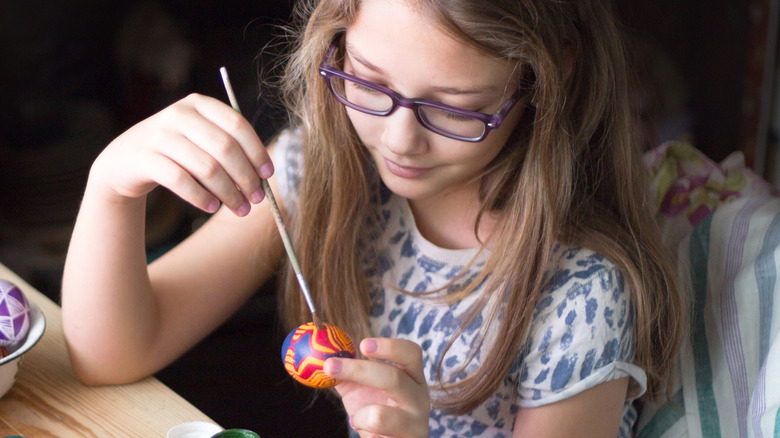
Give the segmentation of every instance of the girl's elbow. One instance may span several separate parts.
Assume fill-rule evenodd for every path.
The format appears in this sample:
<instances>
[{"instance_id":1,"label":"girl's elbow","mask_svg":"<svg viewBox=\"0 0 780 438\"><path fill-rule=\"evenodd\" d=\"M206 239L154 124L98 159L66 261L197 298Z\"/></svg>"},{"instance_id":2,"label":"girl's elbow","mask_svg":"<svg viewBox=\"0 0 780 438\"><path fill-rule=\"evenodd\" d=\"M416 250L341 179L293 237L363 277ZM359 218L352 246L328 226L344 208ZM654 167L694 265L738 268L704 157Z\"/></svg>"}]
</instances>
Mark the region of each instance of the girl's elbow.
<instances>
[{"instance_id":1,"label":"girl's elbow","mask_svg":"<svg viewBox=\"0 0 780 438\"><path fill-rule=\"evenodd\" d=\"M97 386L130 383L147 377L136 371L138 367L133 367L128 359L117 357L107 350L91 345L80 343L73 339L67 339L66 335L66 342L71 371L78 381L89 386Z\"/></svg>"},{"instance_id":2,"label":"girl's elbow","mask_svg":"<svg viewBox=\"0 0 780 438\"><path fill-rule=\"evenodd\" d=\"M81 366L75 361L71 360L72 371L79 382L87 386L100 386L114 383L87 367Z\"/></svg>"},{"instance_id":3,"label":"girl's elbow","mask_svg":"<svg viewBox=\"0 0 780 438\"><path fill-rule=\"evenodd\" d=\"M126 367L118 365L100 364L95 361L90 361L78 358L71 354L70 361L72 371L76 379L83 384L89 386L94 386L115 385L131 383L142 379L147 376L134 373Z\"/></svg>"}]
</instances>

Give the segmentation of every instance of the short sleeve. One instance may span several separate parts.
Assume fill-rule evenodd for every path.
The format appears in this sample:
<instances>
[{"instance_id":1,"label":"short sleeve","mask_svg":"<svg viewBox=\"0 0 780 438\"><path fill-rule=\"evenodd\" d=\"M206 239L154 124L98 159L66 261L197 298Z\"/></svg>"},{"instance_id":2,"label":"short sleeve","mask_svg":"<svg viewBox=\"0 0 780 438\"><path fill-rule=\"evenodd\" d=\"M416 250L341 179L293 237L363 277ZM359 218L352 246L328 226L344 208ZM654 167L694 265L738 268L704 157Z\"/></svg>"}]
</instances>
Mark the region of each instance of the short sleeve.
<instances>
[{"instance_id":1,"label":"short sleeve","mask_svg":"<svg viewBox=\"0 0 780 438\"><path fill-rule=\"evenodd\" d=\"M524 407L536 407L563 400L604 382L628 376L631 380L629 398L639 397L646 389L646 373L632 362L635 350L634 313L631 295L617 267L603 257L586 250L571 250L561 257L562 262L552 276L545 293L537 306L525 346L518 392L520 405Z\"/></svg>"},{"instance_id":2,"label":"short sleeve","mask_svg":"<svg viewBox=\"0 0 780 438\"><path fill-rule=\"evenodd\" d=\"M281 132L274 142L274 147L272 160L276 171L276 175L279 187L279 195L284 203L285 211L291 218L295 213L297 207L299 187L302 174L303 152L302 148L300 130L292 130L288 129Z\"/></svg>"}]
</instances>

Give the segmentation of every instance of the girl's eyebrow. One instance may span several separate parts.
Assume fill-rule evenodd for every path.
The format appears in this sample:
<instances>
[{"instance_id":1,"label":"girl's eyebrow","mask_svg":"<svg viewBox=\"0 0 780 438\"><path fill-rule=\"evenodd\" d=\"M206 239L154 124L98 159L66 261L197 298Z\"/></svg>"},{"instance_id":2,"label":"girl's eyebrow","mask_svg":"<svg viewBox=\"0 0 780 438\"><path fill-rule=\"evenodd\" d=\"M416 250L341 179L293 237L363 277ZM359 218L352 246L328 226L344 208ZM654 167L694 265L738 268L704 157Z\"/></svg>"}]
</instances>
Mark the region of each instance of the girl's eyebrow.
<instances>
[{"instance_id":1,"label":"girl's eyebrow","mask_svg":"<svg viewBox=\"0 0 780 438\"><path fill-rule=\"evenodd\" d=\"M491 85L484 85L486 86L481 86L466 88L439 86L430 87L432 91L444 94L459 95L494 93L500 91L498 86ZM348 56L368 69L380 75L385 75L384 70L370 62L359 54L352 45L348 44L347 43L346 48Z\"/></svg>"},{"instance_id":2,"label":"girl's eyebrow","mask_svg":"<svg viewBox=\"0 0 780 438\"><path fill-rule=\"evenodd\" d=\"M381 68L373 64L360 55L358 51L350 44L346 44L346 50L350 58L352 58L359 63L370 70L380 74L384 75L385 73Z\"/></svg>"}]
</instances>

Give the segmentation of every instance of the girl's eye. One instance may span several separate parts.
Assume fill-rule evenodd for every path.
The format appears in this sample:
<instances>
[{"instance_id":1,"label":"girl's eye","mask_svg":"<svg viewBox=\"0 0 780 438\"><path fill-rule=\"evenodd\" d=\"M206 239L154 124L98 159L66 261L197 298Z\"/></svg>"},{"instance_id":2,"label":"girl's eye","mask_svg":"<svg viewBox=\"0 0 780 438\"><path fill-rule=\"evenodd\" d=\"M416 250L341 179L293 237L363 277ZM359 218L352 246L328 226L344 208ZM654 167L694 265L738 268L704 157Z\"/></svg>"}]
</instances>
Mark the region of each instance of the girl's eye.
<instances>
[{"instance_id":1,"label":"girl's eye","mask_svg":"<svg viewBox=\"0 0 780 438\"><path fill-rule=\"evenodd\" d=\"M452 112L446 112L445 115L448 119L455 121L468 121L472 120L472 117L467 116L460 114Z\"/></svg>"},{"instance_id":2,"label":"girl's eye","mask_svg":"<svg viewBox=\"0 0 780 438\"><path fill-rule=\"evenodd\" d=\"M374 89L355 82L350 81L351 84L353 89L360 92L367 93L380 93L380 92Z\"/></svg>"}]
</instances>

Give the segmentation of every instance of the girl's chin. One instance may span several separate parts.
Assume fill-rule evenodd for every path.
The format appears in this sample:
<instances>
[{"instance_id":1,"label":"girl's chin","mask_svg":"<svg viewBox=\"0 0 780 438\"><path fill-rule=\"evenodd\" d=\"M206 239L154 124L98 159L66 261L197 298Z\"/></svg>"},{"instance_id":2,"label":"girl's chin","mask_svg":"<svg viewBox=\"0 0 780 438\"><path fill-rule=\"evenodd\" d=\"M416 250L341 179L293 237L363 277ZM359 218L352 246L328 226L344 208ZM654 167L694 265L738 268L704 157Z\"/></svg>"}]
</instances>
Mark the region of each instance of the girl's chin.
<instances>
[{"instance_id":1,"label":"girl's chin","mask_svg":"<svg viewBox=\"0 0 780 438\"><path fill-rule=\"evenodd\" d=\"M422 199L430 195L428 187L423 187L424 183L417 181L399 181L399 178L392 175L382 175L382 180L385 186L393 193L398 196L412 200Z\"/></svg>"},{"instance_id":2,"label":"girl's chin","mask_svg":"<svg viewBox=\"0 0 780 438\"><path fill-rule=\"evenodd\" d=\"M420 201L431 200L444 193L449 191L433 184L429 181L409 180L398 178L391 175L381 175L384 184L390 191L396 195L407 199L411 201Z\"/></svg>"}]
</instances>

